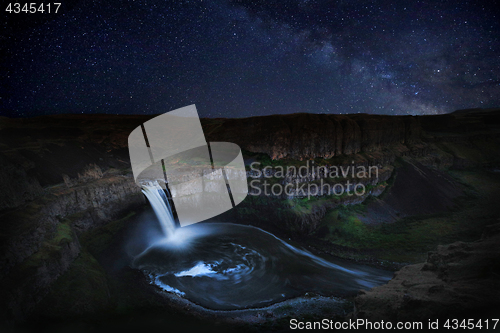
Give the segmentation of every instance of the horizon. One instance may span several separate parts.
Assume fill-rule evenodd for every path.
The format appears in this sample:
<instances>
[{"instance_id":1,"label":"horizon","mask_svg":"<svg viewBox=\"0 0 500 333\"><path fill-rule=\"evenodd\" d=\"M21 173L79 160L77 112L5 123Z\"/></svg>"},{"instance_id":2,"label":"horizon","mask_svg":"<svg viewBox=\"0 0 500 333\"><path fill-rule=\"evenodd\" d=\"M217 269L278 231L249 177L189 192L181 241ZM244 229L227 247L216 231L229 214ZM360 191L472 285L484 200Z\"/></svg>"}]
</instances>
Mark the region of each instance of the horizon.
<instances>
[{"instance_id":1,"label":"horizon","mask_svg":"<svg viewBox=\"0 0 500 333\"><path fill-rule=\"evenodd\" d=\"M273 114L258 115L235 117L206 117L200 116L200 119L239 119L259 117L288 116L304 114L313 115L327 115L332 116L341 115L345 116L356 115L383 116L399 117L410 116L414 117L427 116L435 116L448 115L460 112L468 112L481 111L490 112L500 110L500 107L490 107L488 108L474 108L458 109L447 113L431 114L420 114L416 115L406 114L389 114L357 113L325 113L301 112L281 114L277 113ZM118 116L133 117L137 116L142 117L149 117L153 118L164 113L136 114L106 113L54 113L52 114L43 114L26 116L6 115L0 115L0 118L19 119L58 116ZM165 112L173 111L171 109Z\"/></svg>"}]
</instances>

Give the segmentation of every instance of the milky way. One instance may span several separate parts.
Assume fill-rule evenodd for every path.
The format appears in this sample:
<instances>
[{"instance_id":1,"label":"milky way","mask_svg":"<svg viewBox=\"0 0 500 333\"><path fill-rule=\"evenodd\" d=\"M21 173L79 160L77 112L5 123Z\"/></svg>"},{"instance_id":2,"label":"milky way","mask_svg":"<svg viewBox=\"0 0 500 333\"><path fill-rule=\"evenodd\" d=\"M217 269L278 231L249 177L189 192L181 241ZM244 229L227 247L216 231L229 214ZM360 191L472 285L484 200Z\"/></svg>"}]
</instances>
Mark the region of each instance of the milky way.
<instances>
[{"instance_id":1,"label":"milky way","mask_svg":"<svg viewBox=\"0 0 500 333\"><path fill-rule=\"evenodd\" d=\"M100 3L82 0L63 3L57 14L9 14L2 8L5 23L1 39L3 53L1 57L0 114L10 116L29 116L58 113L156 114L195 103L202 117L234 117L301 112L326 113L429 114L452 112L457 109L500 106L500 16L494 2L454 1L364 1L286 0L108 1Z\"/></svg>"}]
</instances>

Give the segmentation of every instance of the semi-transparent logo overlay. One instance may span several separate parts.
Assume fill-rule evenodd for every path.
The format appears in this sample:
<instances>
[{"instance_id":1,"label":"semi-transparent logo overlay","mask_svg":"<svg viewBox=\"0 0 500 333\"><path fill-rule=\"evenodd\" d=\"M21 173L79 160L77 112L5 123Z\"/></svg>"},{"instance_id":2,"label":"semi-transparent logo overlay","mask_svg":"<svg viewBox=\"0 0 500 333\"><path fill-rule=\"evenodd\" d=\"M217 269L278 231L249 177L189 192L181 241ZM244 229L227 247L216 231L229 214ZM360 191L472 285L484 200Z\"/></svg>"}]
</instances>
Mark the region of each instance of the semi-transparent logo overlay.
<instances>
[{"instance_id":1,"label":"semi-transparent logo overlay","mask_svg":"<svg viewBox=\"0 0 500 333\"><path fill-rule=\"evenodd\" d=\"M161 115L151 119L133 130L129 136L128 141L130 157L134 179L139 186L156 184L165 189L169 188L181 227L202 221L220 214L234 207L244 200L248 193L248 187L245 167L241 151L238 145L226 142L206 142L197 111L195 105L190 105Z\"/></svg>"}]
</instances>

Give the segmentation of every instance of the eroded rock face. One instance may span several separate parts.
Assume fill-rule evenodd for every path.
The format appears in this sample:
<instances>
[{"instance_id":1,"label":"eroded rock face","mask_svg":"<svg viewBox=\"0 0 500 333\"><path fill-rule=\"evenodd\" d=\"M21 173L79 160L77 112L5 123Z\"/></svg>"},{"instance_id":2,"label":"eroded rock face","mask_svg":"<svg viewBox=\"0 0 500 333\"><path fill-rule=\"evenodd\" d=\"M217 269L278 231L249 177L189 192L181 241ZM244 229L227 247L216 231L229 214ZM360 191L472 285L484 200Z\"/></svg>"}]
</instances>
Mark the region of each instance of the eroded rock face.
<instances>
[{"instance_id":1,"label":"eroded rock face","mask_svg":"<svg viewBox=\"0 0 500 333\"><path fill-rule=\"evenodd\" d=\"M409 116L405 117L372 115L335 115L313 114L294 114L290 115L278 115L237 119L221 120L217 127L208 128L208 138L212 141L227 141L236 143L245 149L254 152L266 153L273 159L289 158L299 160L309 159L317 157L329 158L343 154L349 155L364 151L374 151L395 144L412 144L420 142L421 131L419 121L414 117Z\"/></svg>"},{"instance_id":2,"label":"eroded rock face","mask_svg":"<svg viewBox=\"0 0 500 333\"><path fill-rule=\"evenodd\" d=\"M100 179L68 188L65 184L47 190L45 195L20 208L1 215L5 234L1 234L0 259L0 277L2 284L0 291L1 304L8 309L1 309L4 315L19 319L28 314L41 299L48 293L50 286L69 266L80 253L81 248L78 237L81 233L119 218L133 209L145 204L145 200L139 188L130 176L105 175Z\"/></svg>"},{"instance_id":3,"label":"eroded rock face","mask_svg":"<svg viewBox=\"0 0 500 333\"><path fill-rule=\"evenodd\" d=\"M133 129L154 116L115 116L103 115L85 116L63 115L21 119L0 118L0 181L3 196L0 205L2 228L0 247L0 278L16 282L13 289L3 286L2 298L16 317L26 314L47 292L52 282L63 273L81 251L77 234L119 217L120 213L146 203L130 174L122 178L123 171L130 168L126 139ZM363 152L371 153L390 148L390 152L375 163L384 166L394 163L394 156L416 155L423 156L430 153L428 165L459 164L452 156L433 154L426 144L421 144L420 117L400 117L394 116L293 114L239 119L201 119L207 140L235 142L248 151L265 153L274 159L286 158L300 160L322 157L326 158ZM356 316L360 317L388 313L402 317L416 309L428 316L427 306L439 313L439 309L473 304L466 309L478 307L478 300L488 299L495 306L494 299L498 299L498 285L491 276L498 276L498 265L474 267L488 278L481 278L472 268L476 259L467 259L477 256L498 262L498 256L486 248L499 243L496 235L495 241L484 240L485 246L459 244L455 247L442 248L424 264L407 267L388 285L382 300L362 295L358 298ZM258 218L267 217L279 227L305 233L315 229L327 210L338 204L354 204L365 198L353 197L336 203L330 202L312 207L310 211L291 214L277 210L275 206L258 204ZM14 270L40 251L44 242L49 241L65 219L71 218L71 236L67 242L57 243L58 251L30 267L29 274L16 275ZM439 131L450 125L455 116L450 115L435 127L430 117L422 121L425 129ZM483 284L476 289L488 290L488 284L494 287L489 295L476 294L464 281L465 277ZM471 131L477 127L456 125L458 139L463 129ZM298 177L287 181L307 182L312 180ZM13 213L25 213L27 219L18 219ZM475 121L481 130L487 121ZM110 177L110 169L119 172ZM365 165L373 165L374 161L366 161ZM439 134L433 140L442 140ZM464 266L469 273L464 275Z\"/></svg>"},{"instance_id":4,"label":"eroded rock face","mask_svg":"<svg viewBox=\"0 0 500 333\"><path fill-rule=\"evenodd\" d=\"M64 187L54 188L44 197L34 202L25 209L28 213L23 215L23 211L13 211L2 215L4 223L13 225L6 233L9 237L3 240L0 249L0 278L7 273L11 267L21 262L38 250L48 234L65 218L70 218L75 231L81 233L117 218L132 208L145 204L145 200L139 188L133 181L131 177L115 176L109 176L100 180L68 189Z\"/></svg>"},{"instance_id":5,"label":"eroded rock face","mask_svg":"<svg viewBox=\"0 0 500 333\"><path fill-rule=\"evenodd\" d=\"M425 321L437 318L455 318L460 319L493 314L500 306L500 222L488 227L483 236L479 241L469 243L457 242L447 245L438 247L437 251L430 252L425 263L407 266L395 273L394 278L387 284L359 294L355 300L355 311L349 315L353 318L362 318L372 320L398 321L417 320Z\"/></svg>"},{"instance_id":6,"label":"eroded rock face","mask_svg":"<svg viewBox=\"0 0 500 333\"><path fill-rule=\"evenodd\" d=\"M37 303L41 300L48 294L51 284L68 269L72 262L77 258L81 251L81 247L77 237L74 234L71 240L62 244L56 253L43 259L35 265L31 263L26 263L22 266L17 268L9 275L2 280L3 287L0 291L3 305L7 308L2 308L2 315L10 319L14 319L19 320L25 318L33 310Z\"/></svg>"}]
</instances>

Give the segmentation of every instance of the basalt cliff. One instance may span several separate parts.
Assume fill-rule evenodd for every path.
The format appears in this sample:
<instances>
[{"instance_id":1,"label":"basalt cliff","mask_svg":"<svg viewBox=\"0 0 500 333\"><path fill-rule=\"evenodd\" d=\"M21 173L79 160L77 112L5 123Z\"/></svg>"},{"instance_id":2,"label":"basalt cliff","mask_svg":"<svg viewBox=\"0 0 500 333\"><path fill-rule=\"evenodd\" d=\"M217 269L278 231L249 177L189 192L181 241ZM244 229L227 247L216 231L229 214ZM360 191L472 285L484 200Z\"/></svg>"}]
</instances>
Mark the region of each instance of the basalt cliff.
<instances>
[{"instance_id":1,"label":"basalt cliff","mask_svg":"<svg viewBox=\"0 0 500 333\"><path fill-rule=\"evenodd\" d=\"M377 287L367 292L362 292L356 297L354 311L349 317L353 319L368 319L374 321L382 320L395 322L414 321L420 321L425 323L429 320L441 320L441 329L447 320L458 320L459 324L465 319L473 320L475 325L483 318L492 318L497 315L500 308L500 283L498 278L500 273L500 254L498 245L500 240L500 223L489 225L480 239L474 242L463 242L459 241L448 245L439 246L437 250L429 252L427 262L403 267L388 284Z\"/></svg>"},{"instance_id":2,"label":"basalt cliff","mask_svg":"<svg viewBox=\"0 0 500 333\"><path fill-rule=\"evenodd\" d=\"M208 137L213 141L227 141L236 143L245 149L254 152L259 152L267 154L273 159L281 159L286 158L298 160L310 159L320 157L328 159L334 156L355 154L362 151L367 152L378 150L396 144L401 144L411 147L421 142L421 126L419 117L405 116L350 115L298 114L287 115L265 116L240 119L214 120L206 124Z\"/></svg>"},{"instance_id":3,"label":"basalt cliff","mask_svg":"<svg viewBox=\"0 0 500 333\"><path fill-rule=\"evenodd\" d=\"M26 317L49 292L52 285L81 253L81 235L126 215L131 210L147 204L132 176L127 145L128 135L133 129L155 116L95 115L55 115L20 119L0 117L0 231L1 245L0 250L1 310L9 320ZM259 160L264 165L298 165L307 161L330 164L360 166L377 165L381 171L380 177L365 179L364 183L371 191L362 197L344 197L334 201L325 198L307 206L290 206L279 196L251 198L241 209L228 213L225 217L255 224L273 232L306 235L316 230L328 210L341 205L362 203L368 197L381 195L394 177L395 161L405 157L404 166L393 192L370 206L384 222L396 222L400 217L414 214L415 205L400 200L404 185L404 175L418 186L433 184L445 189L441 195L424 195L419 203L421 207L428 206L430 214L446 209L461 192L441 171L449 168L462 169L478 166L494 169L500 166L498 156L488 142L498 142L500 135L500 111L477 109L436 116L384 116L360 114L351 115L295 114L232 119L202 119L202 125L208 142L225 141L235 143L242 147L246 164ZM322 176L287 178L290 183L316 183ZM361 316L366 301L361 298L356 315ZM254 222L264 215L267 219L265 223ZM252 180L252 172L249 168L246 175ZM266 199L277 200L275 205Z\"/></svg>"}]
</instances>

